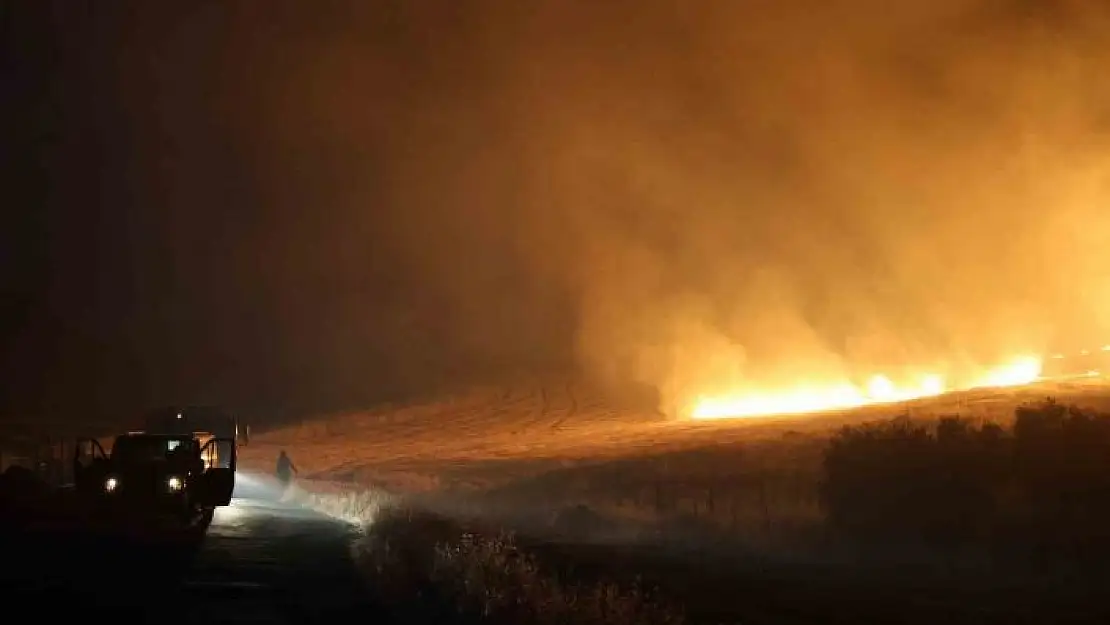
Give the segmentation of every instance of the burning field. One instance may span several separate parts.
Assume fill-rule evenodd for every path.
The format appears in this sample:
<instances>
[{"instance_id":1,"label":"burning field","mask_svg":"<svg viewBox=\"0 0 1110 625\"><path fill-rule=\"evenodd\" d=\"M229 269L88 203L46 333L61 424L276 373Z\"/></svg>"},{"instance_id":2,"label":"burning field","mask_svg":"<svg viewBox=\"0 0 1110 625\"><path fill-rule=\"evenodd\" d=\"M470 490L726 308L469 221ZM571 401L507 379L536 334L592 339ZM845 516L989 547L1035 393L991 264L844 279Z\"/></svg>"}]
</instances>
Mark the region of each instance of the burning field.
<instances>
[{"instance_id":1,"label":"burning field","mask_svg":"<svg viewBox=\"0 0 1110 625\"><path fill-rule=\"evenodd\" d=\"M1082 349L1071 353L1054 353L1047 357L1030 355L1016 357L1002 364L984 369L974 377L953 383L944 374L933 372L921 373L914 379L896 382L884 374L873 375L863 385L846 380L837 383L800 385L775 391L736 392L713 396L699 396L691 402L688 413L692 419L717 419L814 413L841 410L879 404L891 404L939 396L945 393L1026 386L1039 382L1099 377L1110 363L1110 344L1095 348Z\"/></svg>"},{"instance_id":2,"label":"burning field","mask_svg":"<svg viewBox=\"0 0 1110 625\"><path fill-rule=\"evenodd\" d=\"M1052 613L1086 613L1092 591L1086 586L1033 584L1023 571L908 542L896 545L861 543L848 548L823 542L829 521L820 493L830 441L841 427L905 416L917 423L935 424L938 418L953 415L1014 430L1015 408L1048 398L1105 411L1110 407L1110 385L1093 367L1109 350L1083 350L1044 359L1016 360L969 389L926 388L922 394L899 401L888 394L851 395L851 402L808 404L811 411L784 413L800 404L778 403L758 412L731 409L711 417L673 419L654 410L617 404L589 385L552 379L505 387L473 388L429 401L322 417L256 437L245 451L247 462L268 463L279 448L290 449L306 476L406 494L417 507L487 527L507 527L535 540L521 545L572 571L601 571L604 575L643 574L710 623L723 613L751 615L752 610L794 611L800 595L811 622L824 622L827 615L872 610L887 613L954 613L971 605L996 617L979 622L1018 622L1011 617L1041 610L1045 595L1054 595ZM872 472L879 478L888 470L896 486L910 460ZM882 503L890 493L861 487L857 490ZM917 474L899 486L913 490L928 482ZM965 430L987 441L991 429ZM937 514L943 518L960 516L939 505ZM747 588L751 595L737 601L734 588ZM780 597L786 588L794 589L788 601ZM890 620L870 615L855 620ZM928 499L913 510L936 504ZM752 589L766 586L767 596Z\"/></svg>"},{"instance_id":3,"label":"burning field","mask_svg":"<svg viewBox=\"0 0 1110 625\"><path fill-rule=\"evenodd\" d=\"M1110 405L1110 388L1091 366L1110 350L1046 359L1044 368L1038 358L1020 359L992 371L980 384L965 388L929 387L908 390L887 385L884 378L876 378L871 389L850 386L806 389L795 392L755 394L704 400L687 418L674 419L650 405L622 404L593 386L563 379L540 379L507 387L472 387L418 402L321 416L255 436L244 452L245 460L267 468L280 447L288 449L308 477L378 483L396 491L483 491L568 466L706 450L708 459L760 441L774 440L791 433L823 439L840 426L903 415L926 420L953 414L991 421L1010 420L1015 406L1049 396L1102 408Z\"/></svg>"},{"instance_id":4,"label":"burning field","mask_svg":"<svg viewBox=\"0 0 1110 625\"><path fill-rule=\"evenodd\" d=\"M848 409L873 404L888 404L935 396L956 390L1009 387L1029 384L1038 380L1042 371L1042 361L1038 357L1024 356L1000 366L988 369L981 377L964 386L949 387L943 375L935 373L920 374L915 382L897 384L884 374L873 375L862 387L846 381L830 385L806 385L775 392L758 392L729 394L713 397L697 397L689 413L694 419L702 419L768 416L782 414L796 414Z\"/></svg>"}]
</instances>

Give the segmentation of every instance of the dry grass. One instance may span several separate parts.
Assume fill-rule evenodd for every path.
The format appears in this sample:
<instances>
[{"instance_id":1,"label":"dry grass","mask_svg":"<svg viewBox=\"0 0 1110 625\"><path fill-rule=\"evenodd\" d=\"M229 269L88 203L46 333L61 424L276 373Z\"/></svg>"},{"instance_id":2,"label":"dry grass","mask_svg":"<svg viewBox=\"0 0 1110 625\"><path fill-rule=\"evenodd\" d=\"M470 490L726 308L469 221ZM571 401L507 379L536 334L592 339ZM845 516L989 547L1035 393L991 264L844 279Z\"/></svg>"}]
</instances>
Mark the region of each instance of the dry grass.
<instances>
[{"instance_id":1,"label":"dry grass","mask_svg":"<svg viewBox=\"0 0 1110 625\"><path fill-rule=\"evenodd\" d=\"M699 551L623 546L579 546L516 538L480 521L454 519L401 503L384 506L359 506L358 501L381 501L374 495L323 494L317 501L331 500L329 510L368 510L363 537L356 546L356 557L378 602L392 610L394 618L406 622L498 623L613 623L741 622L843 622L933 622L942 617L952 622L1005 623L1044 622L1046 597L1058 602L1052 614L1070 613L1069 618L1050 622L1088 622L1072 618L1090 607L1089 600L1103 589L1092 579L1090 584L1057 584L1045 591L1046 580L1038 578L1036 586L1020 586L1029 580L1011 579L981 569L940 566L929 576L907 574L905 567L872 569L857 562L800 562L786 566L719 548ZM662 595L682 599L683 605L659 599ZM659 586L663 593L643 590ZM1028 589L1015 596L1014 588Z\"/></svg>"},{"instance_id":2,"label":"dry grass","mask_svg":"<svg viewBox=\"0 0 1110 625\"><path fill-rule=\"evenodd\" d=\"M1048 586L1048 569L1038 568L1033 577L1015 565L1000 569L989 553L974 549L948 552L915 542L837 541L828 531L820 489L830 437L839 426L892 417L890 407L831 417L818 429L798 420L731 430L717 423L718 443L690 445L680 436L658 443L653 452L609 453L557 463L539 471L525 459L500 465L503 478L477 490L409 493L385 508L374 497L355 493L328 495L333 514L372 517L359 556L376 586L406 619L428 622L460 613L474 622L538 623L677 622L679 612L656 602L621 571L641 574L688 603L690 619L703 620L706 614L775 614L804 600L813 614L856 614L865 620L904 613L911 601L925 623L946 614L978 614L990 622L1014 622L1018 614L1082 613L1103 587L1070 569ZM942 398L931 405L921 402L905 411L928 432L936 431L929 423L942 415L971 414L977 421L1012 425L1014 406L1046 397L1042 388L1026 392ZM1066 401L1105 410L1104 394L1061 396ZM495 531L475 530L509 526L529 537L519 542ZM796 587L802 599L785 601L781 594ZM868 613L864 601L870 596L883 609ZM591 575L581 575L584 560L594 569Z\"/></svg>"},{"instance_id":3,"label":"dry grass","mask_svg":"<svg viewBox=\"0 0 1110 625\"><path fill-rule=\"evenodd\" d=\"M657 601L639 586L624 587L612 582L587 584L562 581L542 569L534 559L521 551L509 534L488 537L477 534L466 534L455 544L441 543L437 546L432 572L432 582L442 586L448 595L456 598L464 613L477 614L504 623L659 624L684 622L680 610Z\"/></svg>"},{"instance_id":4,"label":"dry grass","mask_svg":"<svg viewBox=\"0 0 1110 625\"><path fill-rule=\"evenodd\" d=\"M678 608L658 602L639 587L604 583L578 584L559 579L518 548L511 534L466 529L456 520L414 509L375 491L304 492L303 499L317 509L337 517L362 521L364 536L356 546L356 557L379 600L393 610L397 618L412 622L454 622L587 625L598 624L633 625L677 624L685 622Z\"/></svg>"},{"instance_id":5,"label":"dry grass","mask_svg":"<svg viewBox=\"0 0 1110 625\"><path fill-rule=\"evenodd\" d=\"M452 517L480 517L531 532L546 532L565 540L725 540L771 552L796 551L818 540L824 518L819 499L822 455L829 439L840 427L904 414L923 422L952 414L1008 425L1016 405L1053 395L1063 402L1110 409L1105 386L1048 384L1027 388L960 393L896 406L878 406L826 415L705 422L672 422L646 411L618 408L574 385L549 384L533 387L476 389L436 401L322 418L255 437L244 455L246 461L270 464L278 448L288 448L304 474L401 493Z\"/></svg>"},{"instance_id":6,"label":"dry grass","mask_svg":"<svg viewBox=\"0 0 1110 625\"><path fill-rule=\"evenodd\" d=\"M373 522L375 517L381 510L397 504L398 497L380 489L370 489L350 483L321 480L298 480L287 488L281 498L283 502L303 505L334 518L355 525L363 525Z\"/></svg>"},{"instance_id":7,"label":"dry grass","mask_svg":"<svg viewBox=\"0 0 1110 625\"><path fill-rule=\"evenodd\" d=\"M670 421L651 411L615 404L590 390L564 383L507 389L479 388L421 403L310 418L300 424L256 435L244 453L244 461L271 464L279 448L288 448L308 477L367 482L410 479L411 487L400 490L441 489L454 486L483 488L526 474L540 474L554 467L698 449L720 449L780 438L788 432L821 437L843 425L881 418L904 412L921 419L956 413L975 418L1008 419L1016 404L1052 395L1067 403L1108 403L1105 386L1094 390L1059 384L1010 390L952 394L896 406L880 406L820 415L711 421Z\"/></svg>"}]
</instances>

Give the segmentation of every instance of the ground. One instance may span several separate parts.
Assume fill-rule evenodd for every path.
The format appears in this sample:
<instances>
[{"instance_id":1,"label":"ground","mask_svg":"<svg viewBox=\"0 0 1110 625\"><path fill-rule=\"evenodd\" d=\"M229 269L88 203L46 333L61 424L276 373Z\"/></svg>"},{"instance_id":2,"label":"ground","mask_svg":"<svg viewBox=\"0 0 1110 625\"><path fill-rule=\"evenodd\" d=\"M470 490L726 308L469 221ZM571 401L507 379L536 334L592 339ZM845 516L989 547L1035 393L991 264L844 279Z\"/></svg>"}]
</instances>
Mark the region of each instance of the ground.
<instances>
[{"instance_id":1,"label":"ground","mask_svg":"<svg viewBox=\"0 0 1110 625\"><path fill-rule=\"evenodd\" d=\"M1017 404L1052 397L1097 408L1110 408L1110 387L1099 380L1079 382L1048 382L1021 388L969 391L895 405L876 406L827 414L703 421L671 420L651 410L621 408L579 385L557 382L529 386L477 388L421 403L311 418L298 424L257 435L242 455L248 465L268 470L280 449L287 449L301 469L301 477L372 484L393 492L453 494L469 500L492 497L552 509L583 502L607 506L653 503L683 505L683 497L693 497L720 511L721 506L708 491L741 487L748 493L753 479L799 482L763 489L761 506L765 514L770 493L806 489L828 435L842 425L906 414L919 419L955 414L998 421L1010 419ZM795 507L812 508L811 492L797 492Z\"/></svg>"},{"instance_id":2,"label":"ground","mask_svg":"<svg viewBox=\"0 0 1110 625\"><path fill-rule=\"evenodd\" d=\"M186 623L322 623L355 618L380 620L375 606L352 561L351 550L355 527L298 505L282 502L282 491L267 477L240 471L233 505L218 509L207 531L187 531L147 521L123 528L51 527L31 533L6 531L2 537L5 560L0 585L30 608L36 607L55 617L77 614L94 619L101 610L133 622Z\"/></svg>"},{"instance_id":3,"label":"ground","mask_svg":"<svg viewBox=\"0 0 1110 625\"><path fill-rule=\"evenodd\" d=\"M59 616L103 609L144 622L321 622L355 618L382 621L384 601L358 577L350 553L356 531L350 524L289 502L265 473L282 447L292 454L307 489L346 483L352 488L395 492L443 512L474 514L525 530L519 542L557 576L588 583L592 575L622 581L642 578L685 607L692 622L790 623L795 622L1106 622L1100 599L1110 590L1101 579L1030 580L983 568L973 559L930 562L930 554L886 549L883 561L839 560L836 550L806 551L805 531L819 515L814 490L822 450L829 433L841 425L905 414L922 419L955 413L1002 422L1018 403L1048 398L1104 409L1110 406L1110 389L1093 382L962 393L904 404L821 415L705 422L671 421L651 411L618 407L575 384L475 389L442 400L310 419L299 425L260 434L244 449L234 505L220 510L205 533L66 537L5 534L3 587ZM434 538L417 533L414 539L427 549Z\"/></svg>"},{"instance_id":4,"label":"ground","mask_svg":"<svg viewBox=\"0 0 1110 625\"><path fill-rule=\"evenodd\" d=\"M1000 422L1010 420L1017 404L1050 398L1104 410L1110 407L1110 387L1099 380L958 393L914 402L817 415L697 422L669 420L652 411L621 408L574 384L477 389L426 402L309 419L300 424L257 435L243 454L249 466L268 467L282 448L289 450L305 478L343 482L403 493L442 512L489 517L523 533L525 546L555 568L565 567L576 580L591 574L652 582L686 606L693 622L906 622L1088 622L1108 588L1084 579L1032 579L1015 570L1012 575L968 554L955 560L906 545L879 547L877 555L837 549L810 532L821 524L816 491L822 453L829 435L843 425L904 415L923 420L954 414Z\"/></svg>"}]
</instances>

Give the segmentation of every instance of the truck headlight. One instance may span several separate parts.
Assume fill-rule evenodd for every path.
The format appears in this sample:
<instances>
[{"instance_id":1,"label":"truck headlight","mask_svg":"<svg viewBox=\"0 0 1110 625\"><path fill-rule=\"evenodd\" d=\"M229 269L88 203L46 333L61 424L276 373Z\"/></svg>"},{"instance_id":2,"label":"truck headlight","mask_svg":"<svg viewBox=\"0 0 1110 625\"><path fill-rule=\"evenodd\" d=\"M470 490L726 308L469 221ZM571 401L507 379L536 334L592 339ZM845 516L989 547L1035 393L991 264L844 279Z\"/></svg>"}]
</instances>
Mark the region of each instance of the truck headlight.
<instances>
[{"instance_id":1,"label":"truck headlight","mask_svg":"<svg viewBox=\"0 0 1110 625\"><path fill-rule=\"evenodd\" d=\"M105 480L104 487L105 492L114 492L118 486L118 479L114 477L110 477Z\"/></svg>"},{"instance_id":2,"label":"truck headlight","mask_svg":"<svg viewBox=\"0 0 1110 625\"><path fill-rule=\"evenodd\" d=\"M167 479L167 488L172 492L180 491L182 489L183 485L182 479L176 476L172 476Z\"/></svg>"}]
</instances>

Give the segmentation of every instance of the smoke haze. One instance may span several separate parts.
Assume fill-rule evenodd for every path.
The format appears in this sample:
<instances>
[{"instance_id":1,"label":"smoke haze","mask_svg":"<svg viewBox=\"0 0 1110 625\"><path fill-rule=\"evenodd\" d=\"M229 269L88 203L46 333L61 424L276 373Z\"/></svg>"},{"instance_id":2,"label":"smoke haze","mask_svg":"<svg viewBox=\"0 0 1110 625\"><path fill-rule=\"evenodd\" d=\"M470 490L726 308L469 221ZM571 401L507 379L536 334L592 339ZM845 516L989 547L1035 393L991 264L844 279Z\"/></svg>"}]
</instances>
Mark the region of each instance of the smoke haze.
<instances>
[{"instance_id":1,"label":"smoke haze","mask_svg":"<svg viewBox=\"0 0 1110 625\"><path fill-rule=\"evenodd\" d=\"M181 338L177 361L186 371L164 376L164 394L208 394L221 400L293 393L348 402L465 377L575 367L610 385L647 382L672 406L689 393L938 366L958 370L1021 352L1110 339L1110 223L1107 146L1110 135L1110 11L1088 2L939 0L912 7L870 0L818 2L667 1L379 2L274 5L242 2L237 10L150 18L163 27L128 27L130 49L159 51L143 56L101 55L90 67L110 68L111 113L128 129L111 131L129 146L127 198L162 211L157 218L135 209L130 228L164 233L156 248L186 299L216 282L228 319L207 312L210 338ZM199 352L227 364L216 345L237 345L239 359L200 382ZM144 371L156 359L149 340L135 338L132 359ZM167 324L150 320L129 328L132 336L163 337ZM219 257L203 270L186 268L194 251ZM140 285L134 301L169 300ZM155 314L134 303L131 320ZM175 145L173 163L155 157Z\"/></svg>"}]
</instances>

